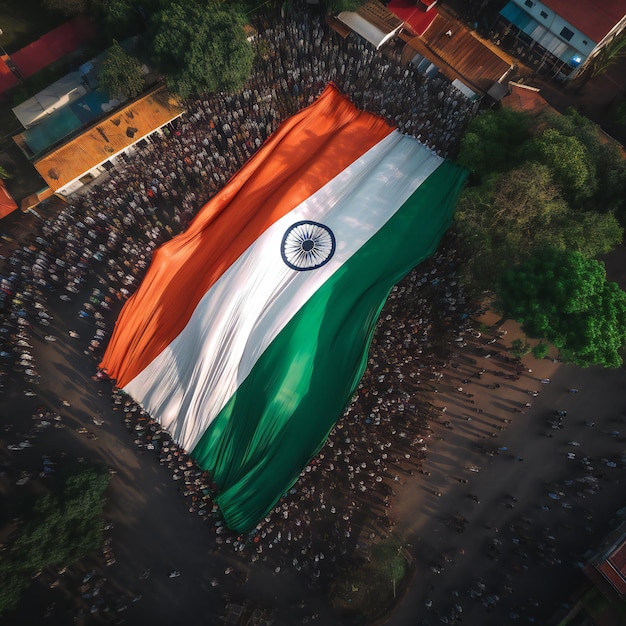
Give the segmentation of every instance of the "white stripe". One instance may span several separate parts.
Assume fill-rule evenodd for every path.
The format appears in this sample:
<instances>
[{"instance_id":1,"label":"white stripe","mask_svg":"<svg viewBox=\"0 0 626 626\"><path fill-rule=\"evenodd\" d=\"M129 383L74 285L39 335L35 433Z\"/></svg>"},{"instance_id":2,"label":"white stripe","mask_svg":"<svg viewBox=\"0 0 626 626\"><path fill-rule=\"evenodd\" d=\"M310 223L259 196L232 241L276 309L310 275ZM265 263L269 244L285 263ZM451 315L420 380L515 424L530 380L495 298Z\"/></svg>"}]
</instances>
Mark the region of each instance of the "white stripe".
<instances>
[{"instance_id":1,"label":"white stripe","mask_svg":"<svg viewBox=\"0 0 626 626\"><path fill-rule=\"evenodd\" d=\"M185 328L162 353L123 388L160 422L185 449L192 450L208 427L252 369L259 357L295 314L332 274L387 222L429 175L438 167L442 160L414 139L395 131L382 140L313 195L266 230L219 279L201 300ZM328 226L336 236L336 251L330 261L318 269L307 271L294 271L283 262L280 249L283 235L291 225L302 220L312 220Z\"/></svg>"}]
</instances>

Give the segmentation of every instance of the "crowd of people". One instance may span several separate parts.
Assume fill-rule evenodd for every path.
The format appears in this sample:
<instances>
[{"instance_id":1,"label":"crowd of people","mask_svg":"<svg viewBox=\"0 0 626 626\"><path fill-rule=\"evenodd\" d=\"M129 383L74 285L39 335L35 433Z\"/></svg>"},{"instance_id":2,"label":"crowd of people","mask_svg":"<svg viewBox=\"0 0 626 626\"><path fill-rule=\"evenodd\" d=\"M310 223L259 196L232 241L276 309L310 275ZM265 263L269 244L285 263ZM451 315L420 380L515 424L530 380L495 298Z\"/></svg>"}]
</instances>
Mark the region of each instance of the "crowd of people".
<instances>
[{"instance_id":1,"label":"crowd of people","mask_svg":"<svg viewBox=\"0 0 626 626\"><path fill-rule=\"evenodd\" d=\"M455 149L460 135L475 107L443 77L423 78L412 66L402 67L397 60L381 55L359 37L343 41L314 19L304 15L297 18L265 24L256 39L257 68L243 90L237 94L218 94L189 101L186 114L138 146L134 157L123 155L107 180L71 198L66 207L41 227L41 234L27 245L14 251L8 261L9 271L2 276L3 305L7 311L2 328L2 376L6 376L8 366L21 367L35 381L38 375L27 346L29 327L51 323L42 301L55 290L64 299L80 292L90 275L100 274L102 292L94 306L105 307L127 298L141 278L155 247L184 229L200 207L227 182L283 120L313 101L331 80L360 107L387 118L393 124L445 156ZM104 338L101 332L93 340L98 343ZM89 316L89 302L82 315Z\"/></svg>"},{"instance_id":2,"label":"crowd of people","mask_svg":"<svg viewBox=\"0 0 626 626\"><path fill-rule=\"evenodd\" d=\"M433 349L432 319L456 328L470 322L459 320L459 307L464 301L455 278L454 247L447 247L433 260L411 274L393 290L372 347L368 371L360 384L357 396L332 431L324 448L304 469L298 482L250 533L238 536L226 528L215 502L216 488L209 478L150 416L121 391L114 393L114 405L125 413L124 420L140 449L155 451L161 463L171 470L189 504L189 512L203 517L216 533L216 544L228 546L253 561L269 562L276 573L294 568L307 574L311 585L316 585L321 578L327 580L339 567L355 566L346 554L366 559L368 542L387 537L394 524L388 513L389 502L394 493L393 483L419 471L431 434L427 428L427 417L435 410L423 402L422 396L429 391L428 383L446 363L446 347L438 352Z\"/></svg>"},{"instance_id":3,"label":"crowd of people","mask_svg":"<svg viewBox=\"0 0 626 626\"><path fill-rule=\"evenodd\" d=\"M86 354L93 353L94 366L105 345L116 313L140 281L155 248L185 228L200 207L226 183L284 119L313 101L331 80L358 105L379 115L445 156L454 150L464 126L474 111L472 104L443 77L423 78L412 66L401 67L398 55L382 56L361 39L341 40L317 20L304 15L258 25L256 71L239 94L204 96L187 103L187 113L136 147L135 154L122 156L108 177L71 198L63 209L43 223L29 242L11 252L3 272L2 379L25 376L24 395L35 395L39 375L30 344L34 334L52 342L61 340L50 326L54 321L44 305L50 299L82 302L78 318L92 323L90 337L70 329L69 341L79 341ZM356 546L365 555L363 537L384 536L393 524L386 511L400 473L416 471L427 448L415 391L400 383L431 374L442 362L428 351L432 307L442 304L432 294L443 292L443 304L450 310L445 322L452 325L463 305L454 276L454 252L452 248L424 269L414 273L392 293L383 325L394 329L380 332L370 360L370 375L361 384L357 398L334 430L325 449L303 471L301 480L248 536L235 536L225 527L214 502L215 489L207 475L131 399L116 391L113 397L141 449L155 450L162 464L169 466L189 503L189 511L203 516L216 533L216 545L225 544L255 560L270 561L276 573L293 568L307 572L312 586L318 583L324 569L339 567L337 561ZM398 361L390 372L391 353L399 348ZM61 420L40 420L63 427Z\"/></svg>"},{"instance_id":4,"label":"crowd of people","mask_svg":"<svg viewBox=\"0 0 626 626\"><path fill-rule=\"evenodd\" d=\"M120 159L107 177L70 198L66 206L40 224L37 235L6 258L1 278L4 313L0 329L1 382L22 378L23 393L35 396L40 375L32 348L34 334L46 341L72 341L94 360L93 378L107 381L96 369L120 307L140 282L155 248L184 229L198 211L238 170L286 118L313 101L331 80L359 107L382 116L444 156L453 154L465 125L474 112L474 106L443 77L423 78L411 65L403 67L392 49L385 57L356 36L344 41L308 15L293 15L288 19L258 23L256 70L240 93L203 96L188 102L185 114ZM344 569L370 559L369 546L392 533L395 522L388 512L396 489L412 474L430 475L424 464L430 442L457 425L451 411L429 400L455 366L456 351L462 348L473 312L460 286L455 236L448 235L436 256L408 275L391 293L374 338L365 375L352 402L331 433L322 451L305 467L298 482L251 532L241 536L227 529L215 502L216 488L210 478L133 399L116 390L111 397L140 452L153 453L178 482L191 514L202 517L215 536L215 551L232 551L248 563L264 562L278 575L294 570L303 573L312 587L326 584ZM76 328L63 338L55 334L55 323L45 303L58 299L81 303ZM454 382L469 410L462 419L469 423L483 411L474 401L467 380L486 373L477 366ZM48 426L64 427L59 415L43 408L31 431L11 445L26 445ZM568 488L595 489L596 484L586 469L582 479L554 486L550 492L562 499ZM467 593L488 607L497 602L480 581ZM521 376L520 365L513 360L500 364L501 376ZM493 446L487 447L485 454L501 454L496 439L510 419L493 426ZM458 594L440 617L454 620L460 615ZM555 558L548 539L537 543L543 559ZM490 551L499 559L503 534L496 537ZM224 573L243 585L246 575L231 570ZM449 523L462 531L466 522L461 514ZM521 529L511 528L511 541L518 546ZM54 460L42 464L42 473L54 472ZM88 595L86 609L99 605ZM496 350L486 342L483 356ZM494 374L492 385L499 386L500 374ZM184 565L172 571L184 576ZM449 560L432 565L441 570ZM115 560L108 544L107 558Z\"/></svg>"}]
</instances>

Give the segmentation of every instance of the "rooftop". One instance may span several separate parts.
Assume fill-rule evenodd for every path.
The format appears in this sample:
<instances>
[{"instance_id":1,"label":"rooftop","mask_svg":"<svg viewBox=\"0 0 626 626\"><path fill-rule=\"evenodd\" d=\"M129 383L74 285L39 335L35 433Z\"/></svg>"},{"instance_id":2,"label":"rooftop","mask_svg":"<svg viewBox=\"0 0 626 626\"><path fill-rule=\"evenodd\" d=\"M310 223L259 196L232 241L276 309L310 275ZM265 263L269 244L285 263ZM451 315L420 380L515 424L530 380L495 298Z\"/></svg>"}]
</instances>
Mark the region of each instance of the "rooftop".
<instances>
[{"instance_id":1,"label":"rooftop","mask_svg":"<svg viewBox=\"0 0 626 626\"><path fill-rule=\"evenodd\" d=\"M118 110L100 122L35 162L35 167L42 177L51 188L58 190L99 164L127 148L181 114L184 110L180 102L169 93L165 87L161 86Z\"/></svg>"},{"instance_id":2,"label":"rooftop","mask_svg":"<svg viewBox=\"0 0 626 626\"><path fill-rule=\"evenodd\" d=\"M422 36L411 39L407 44L414 50L433 62L445 76L451 80L459 79L476 92L484 94L497 82L503 79L515 64L512 58L471 31L440 9L438 14ZM406 52L402 60L409 61Z\"/></svg>"},{"instance_id":3,"label":"rooftop","mask_svg":"<svg viewBox=\"0 0 626 626\"><path fill-rule=\"evenodd\" d=\"M391 0L388 5L388 9L405 22L405 27L417 35L422 35L434 20L437 14L437 9L427 10L419 6L412 0Z\"/></svg>"},{"instance_id":4,"label":"rooftop","mask_svg":"<svg viewBox=\"0 0 626 626\"><path fill-rule=\"evenodd\" d=\"M567 21L598 44L618 22L626 16L626 3L622 0L541 0L545 5Z\"/></svg>"},{"instance_id":5,"label":"rooftop","mask_svg":"<svg viewBox=\"0 0 626 626\"><path fill-rule=\"evenodd\" d=\"M588 577L605 593L606 583L610 584L610 588L622 598L626 598L626 522L623 522L619 527L609 534L595 557L591 559L584 569Z\"/></svg>"},{"instance_id":6,"label":"rooftop","mask_svg":"<svg viewBox=\"0 0 626 626\"><path fill-rule=\"evenodd\" d=\"M540 89L535 87L510 81L509 88L510 93L502 99L502 106L518 111L524 111L532 113L537 113L549 110L556 113L555 109L549 105L547 101L540 94Z\"/></svg>"}]
</instances>

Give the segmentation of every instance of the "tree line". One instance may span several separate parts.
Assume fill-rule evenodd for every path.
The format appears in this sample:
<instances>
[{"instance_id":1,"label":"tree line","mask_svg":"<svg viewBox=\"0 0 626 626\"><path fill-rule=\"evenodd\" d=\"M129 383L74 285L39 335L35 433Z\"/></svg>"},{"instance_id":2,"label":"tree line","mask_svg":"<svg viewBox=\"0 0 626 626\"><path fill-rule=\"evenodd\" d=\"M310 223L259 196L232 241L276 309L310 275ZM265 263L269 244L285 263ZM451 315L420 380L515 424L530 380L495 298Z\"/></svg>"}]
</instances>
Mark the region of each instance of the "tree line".
<instances>
[{"instance_id":1,"label":"tree line","mask_svg":"<svg viewBox=\"0 0 626 626\"><path fill-rule=\"evenodd\" d=\"M620 350L626 343L626 295L616 284L607 282L604 266L596 257L609 252L622 243L626 214L626 162L615 143L605 140L594 123L572 110L563 115L548 112L535 117L525 113L503 108L482 114L471 121L461 143L459 161L471 171L469 184L460 199L456 215L456 225L467 247L466 281L475 288L495 293L495 306L503 315L519 320L528 336L548 341L557 347L563 360L585 366L595 364L613 368L622 364Z\"/></svg>"},{"instance_id":2,"label":"tree line","mask_svg":"<svg viewBox=\"0 0 626 626\"><path fill-rule=\"evenodd\" d=\"M250 16L260 9L277 12L288 10L297 0L140 0L43 0L48 9L70 16L81 14L95 15L112 45L103 63L99 78L99 86L113 96L120 98L135 97L144 90L144 79L141 69L143 60L163 75L169 89L184 99L198 94L240 90L252 71L254 54L250 40L252 28L247 31ZM322 0L322 10L335 13L345 10L355 10L367 0ZM117 41L139 33L143 44L139 58L123 49Z\"/></svg>"}]
</instances>

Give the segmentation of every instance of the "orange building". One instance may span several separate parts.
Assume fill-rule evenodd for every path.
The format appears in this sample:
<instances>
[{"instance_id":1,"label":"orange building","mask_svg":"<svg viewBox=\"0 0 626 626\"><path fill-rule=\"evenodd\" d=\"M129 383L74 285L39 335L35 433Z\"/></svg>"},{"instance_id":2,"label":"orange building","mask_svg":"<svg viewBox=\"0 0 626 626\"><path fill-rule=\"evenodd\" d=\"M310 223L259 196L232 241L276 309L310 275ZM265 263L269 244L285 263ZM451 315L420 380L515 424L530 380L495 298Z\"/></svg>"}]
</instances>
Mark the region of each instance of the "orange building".
<instances>
[{"instance_id":1,"label":"orange building","mask_svg":"<svg viewBox=\"0 0 626 626\"><path fill-rule=\"evenodd\" d=\"M132 149L133 146L184 113L183 105L164 86L160 86L120 108L98 123L89 128L66 143L34 162L35 167L50 188L60 195L67 196L111 168L120 155Z\"/></svg>"}]
</instances>

